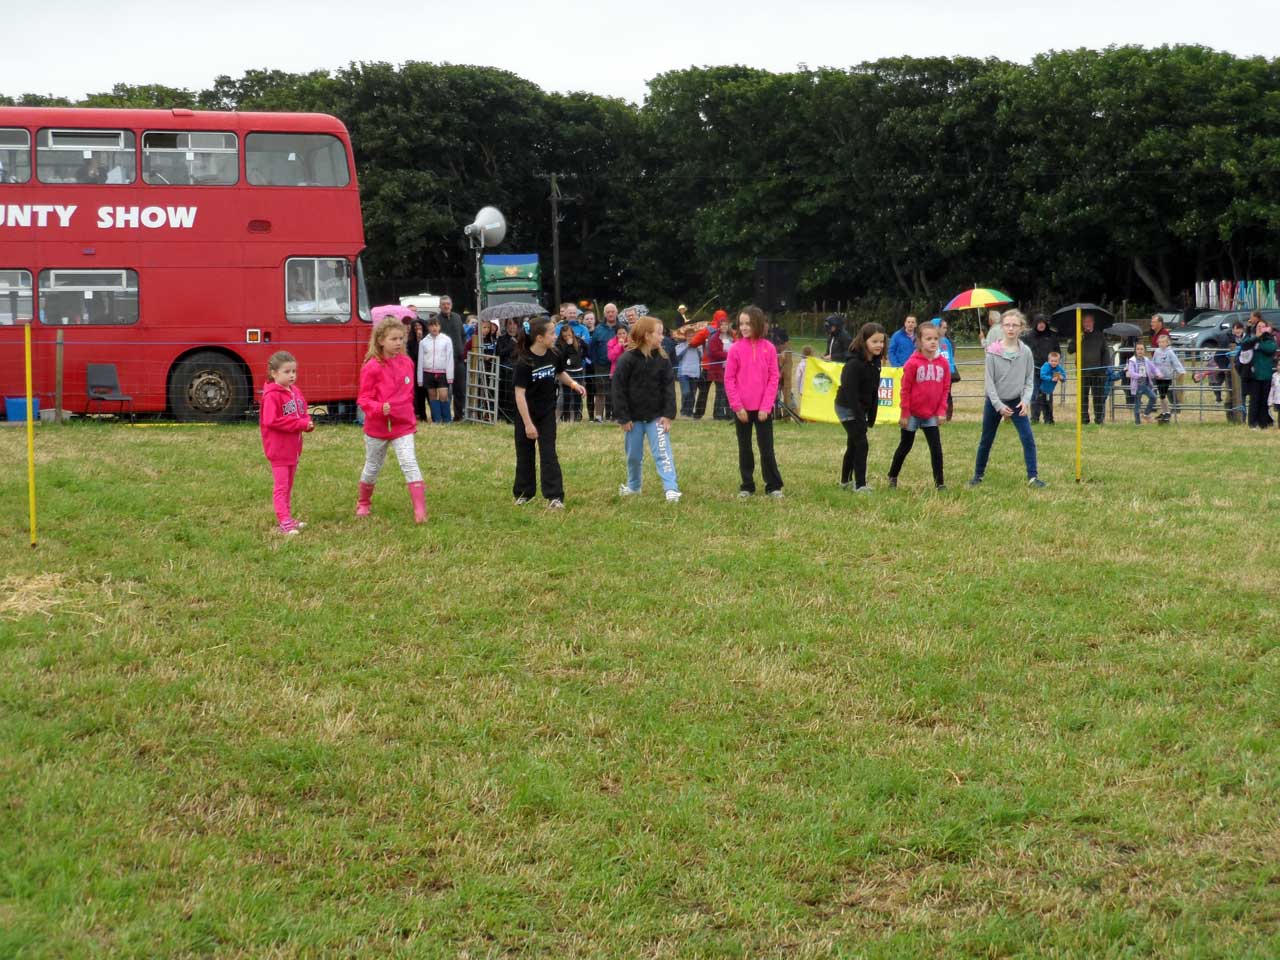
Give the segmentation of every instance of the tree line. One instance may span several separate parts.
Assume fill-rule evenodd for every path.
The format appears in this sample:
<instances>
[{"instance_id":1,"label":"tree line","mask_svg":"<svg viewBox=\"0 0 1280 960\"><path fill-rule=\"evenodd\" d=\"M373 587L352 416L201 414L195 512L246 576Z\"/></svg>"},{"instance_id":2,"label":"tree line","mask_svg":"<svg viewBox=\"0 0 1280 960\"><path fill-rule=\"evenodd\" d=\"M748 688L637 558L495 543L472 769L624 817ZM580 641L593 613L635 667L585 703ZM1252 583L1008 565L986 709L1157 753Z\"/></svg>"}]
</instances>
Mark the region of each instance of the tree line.
<instances>
[{"instance_id":1,"label":"tree line","mask_svg":"<svg viewBox=\"0 0 1280 960\"><path fill-rule=\"evenodd\" d=\"M757 256L796 259L801 303L894 299L929 311L973 283L1003 287L1024 302L1123 299L1174 307L1197 279L1274 277L1280 267L1280 60L1244 58L1198 46L1046 52L1024 65L995 59L898 57L853 66L774 73L745 66L696 67L657 75L642 106L588 93L551 93L505 69L432 63L361 63L309 74L255 69L236 79L222 75L205 91L120 84L77 105L322 112L340 117L351 131L362 193L370 284L383 298L431 283L469 299L470 261L461 230L486 203L500 207L511 223L505 250L540 253L549 276L552 235L548 200L552 173L560 191L562 288L566 296L602 294L657 304L746 301ZM66 100L26 93L0 103L72 105Z\"/></svg>"}]
</instances>

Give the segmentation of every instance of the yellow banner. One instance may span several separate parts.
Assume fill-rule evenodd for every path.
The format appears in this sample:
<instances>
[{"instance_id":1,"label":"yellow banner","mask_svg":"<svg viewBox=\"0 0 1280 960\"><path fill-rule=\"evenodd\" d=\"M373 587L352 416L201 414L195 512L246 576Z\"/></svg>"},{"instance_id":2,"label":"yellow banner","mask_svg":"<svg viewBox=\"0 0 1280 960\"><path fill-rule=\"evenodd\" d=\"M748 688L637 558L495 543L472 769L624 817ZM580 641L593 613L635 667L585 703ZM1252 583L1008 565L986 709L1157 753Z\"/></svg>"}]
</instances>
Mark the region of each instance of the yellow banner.
<instances>
[{"instance_id":1,"label":"yellow banner","mask_svg":"<svg viewBox=\"0 0 1280 960\"><path fill-rule=\"evenodd\" d=\"M835 411L835 400L844 363L825 361L812 356L805 360L804 380L800 406L801 419L814 422L838 423L839 419ZM886 366L881 368L877 423L896 423L900 415L900 385L902 369Z\"/></svg>"}]
</instances>

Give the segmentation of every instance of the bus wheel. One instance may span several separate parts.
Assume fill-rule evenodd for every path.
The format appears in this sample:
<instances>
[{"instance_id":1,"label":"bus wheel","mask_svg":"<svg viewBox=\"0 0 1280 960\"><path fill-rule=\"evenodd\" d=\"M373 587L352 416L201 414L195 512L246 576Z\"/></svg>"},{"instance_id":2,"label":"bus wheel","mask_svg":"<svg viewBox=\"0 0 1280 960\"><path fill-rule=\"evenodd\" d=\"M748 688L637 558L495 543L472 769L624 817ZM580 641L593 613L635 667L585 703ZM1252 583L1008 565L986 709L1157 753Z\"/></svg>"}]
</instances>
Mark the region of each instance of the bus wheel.
<instances>
[{"instance_id":1,"label":"bus wheel","mask_svg":"<svg viewBox=\"0 0 1280 960\"><path fill-rule=\"evenodd\" d=\"M230 421L242 418L249 404L248 385L243 371L236 361L222 353L207 351L194 354L181 361L174 370L169 387L169 403L174 416L180 421Z\"/></svg>"}]
</instances>

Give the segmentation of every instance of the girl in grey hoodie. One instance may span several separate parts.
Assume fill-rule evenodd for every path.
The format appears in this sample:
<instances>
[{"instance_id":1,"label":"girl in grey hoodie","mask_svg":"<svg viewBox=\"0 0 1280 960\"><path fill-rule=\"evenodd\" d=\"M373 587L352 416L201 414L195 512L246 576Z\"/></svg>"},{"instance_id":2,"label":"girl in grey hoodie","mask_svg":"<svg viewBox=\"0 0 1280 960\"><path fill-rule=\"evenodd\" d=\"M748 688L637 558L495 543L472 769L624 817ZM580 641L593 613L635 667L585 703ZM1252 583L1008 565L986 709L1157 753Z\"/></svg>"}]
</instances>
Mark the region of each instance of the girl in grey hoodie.
<instances>
[{"instance_id":1,"label":"girl in grey hoodie","mask_svg":"<svg viewBox=\"0 0 1280 960\"><path fill-rule=\"evenodd\" d=\"M1029 486L1040 488L1047 485L1038 478L1036 448L1029 418L1030 407L1036 373L1032 350L1018 338L1025 323L1024 315L1019 310L1008 310L1001 317L1002 338L986 347L985 354L985 395L982 431L977 453L974 475L968 485L974 488L982 482L998 426L1007 419L1012 422L1021 440Z\"/></svg>"}]
</instances>

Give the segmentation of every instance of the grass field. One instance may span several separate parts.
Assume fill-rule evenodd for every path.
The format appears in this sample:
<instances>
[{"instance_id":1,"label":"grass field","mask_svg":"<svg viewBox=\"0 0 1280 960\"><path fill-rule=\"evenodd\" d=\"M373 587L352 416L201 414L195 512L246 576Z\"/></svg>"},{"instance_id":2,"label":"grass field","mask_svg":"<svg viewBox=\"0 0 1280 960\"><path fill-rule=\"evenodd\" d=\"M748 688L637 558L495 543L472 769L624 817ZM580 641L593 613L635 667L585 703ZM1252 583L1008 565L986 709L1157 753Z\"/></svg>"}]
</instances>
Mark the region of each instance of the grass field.
<instances>
[{"instance_id":1,"label":"grass field","mask_svg":"<svg viewBox=\"0 0 1280 960\"><path fill-rule=\"evenodd\" d=\"M309 530L289 540L276 536L257 428L74 426L39 431L41 546L26 547L23 434L0 430L4 563L0 618L0 957L224 957L1274 957L1280 954L1280 774L1274 482L1280 439L1227 426L1107 427L1086 436L1087 485L1072 482L1072 428L1039 431L1044 491L1026 489L1015 435L1001 434L984 487L968 491L977 425L959 422L944 432L952 491L933 493L922 443L896 492L882 487L897 431L872 431L873 497L857 497L834 486L844 436L837 427L780 425L777 445L788 499L737 501L733 431L708 422L677 425L673 438L685 501L668 507L648 464L644 496L620 503L621 443L616 429L580 424L561 433L569 510L512 507L510 429L439 427L419 434L433 519L415 529L403 483L390 463L366 523L351 517L362 450L356 427L323 427L308 439L295 497Z\"/></svg>"}]
</instances>

